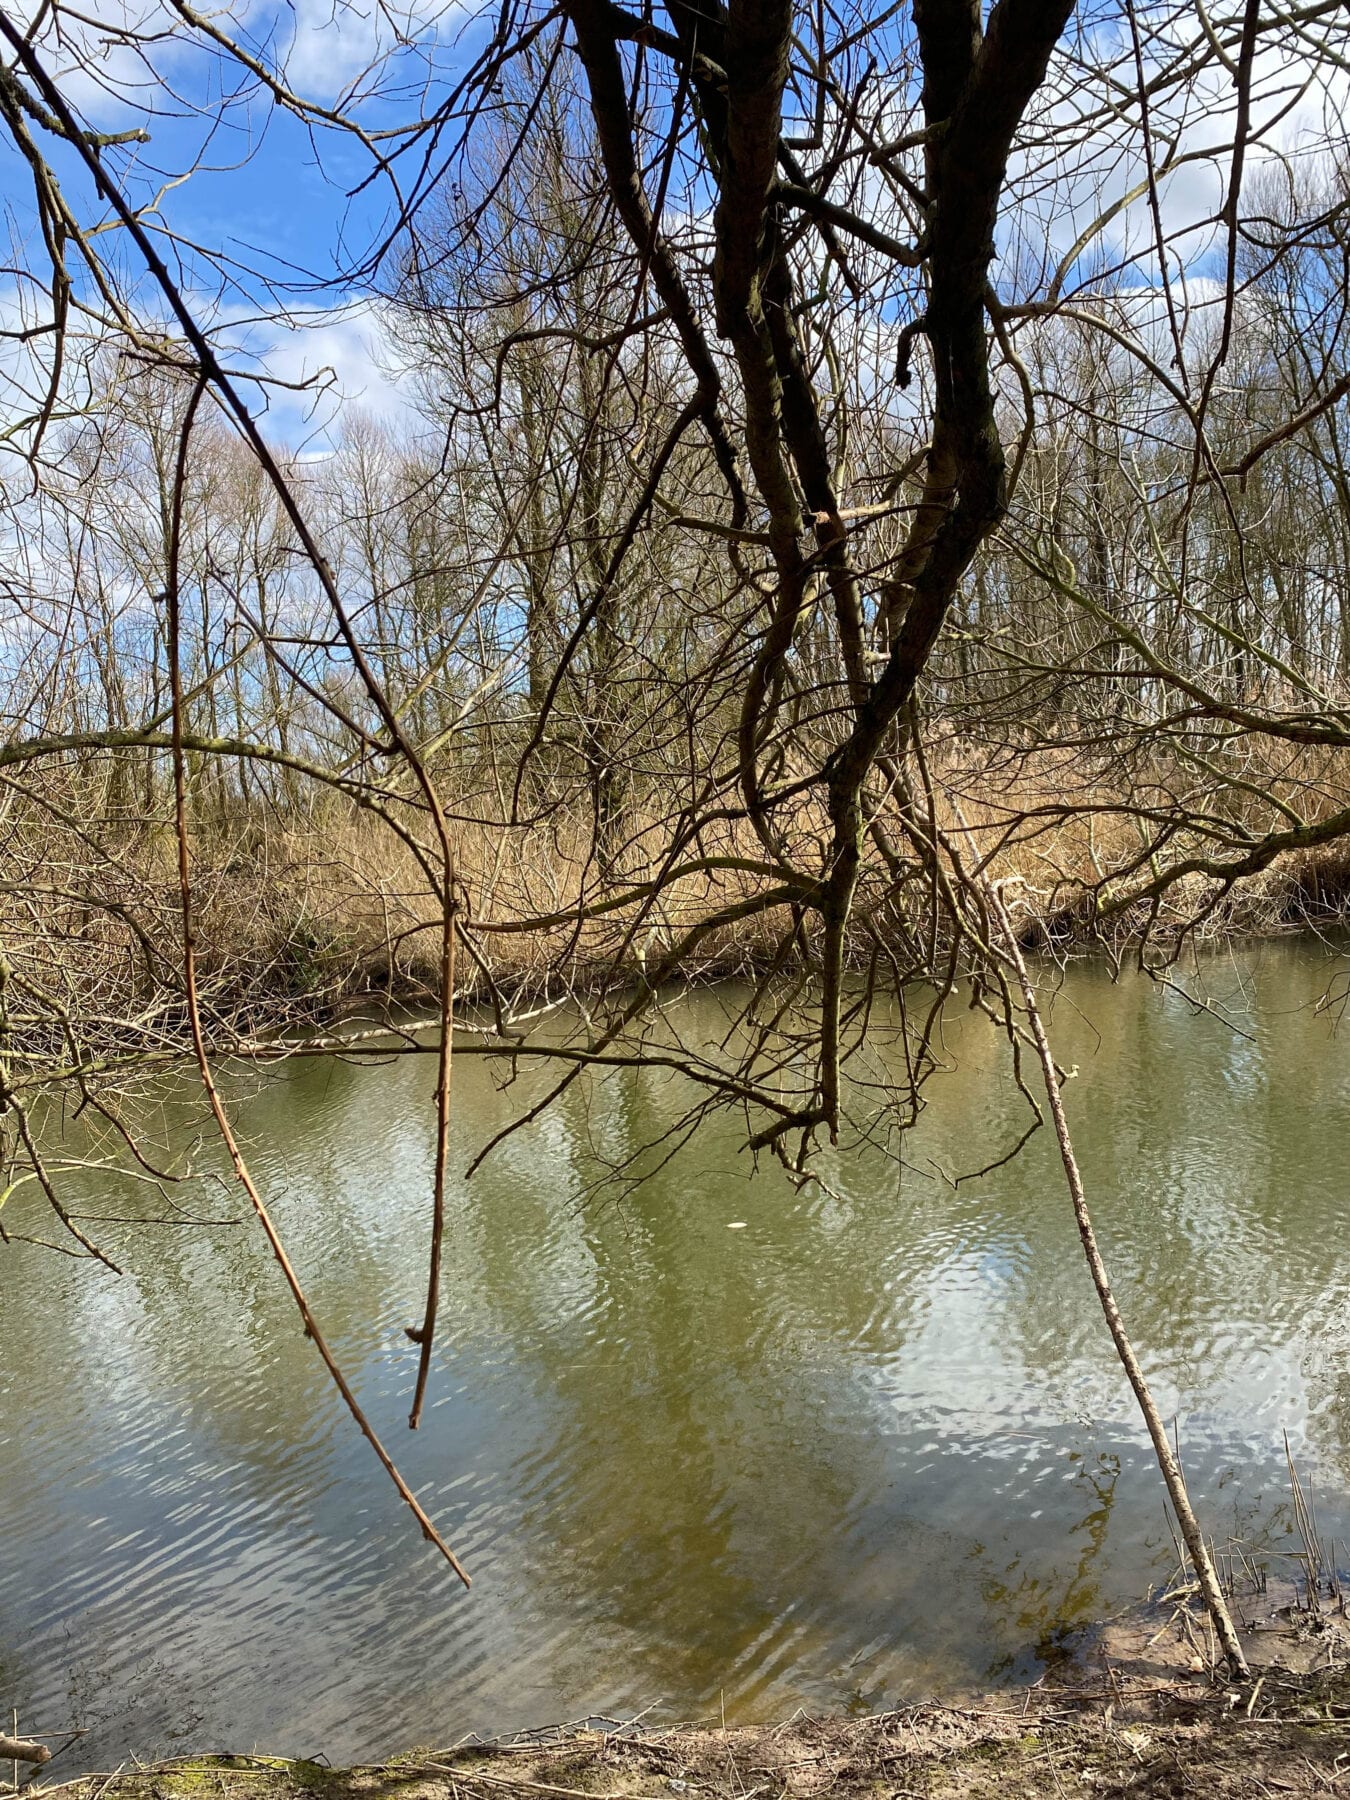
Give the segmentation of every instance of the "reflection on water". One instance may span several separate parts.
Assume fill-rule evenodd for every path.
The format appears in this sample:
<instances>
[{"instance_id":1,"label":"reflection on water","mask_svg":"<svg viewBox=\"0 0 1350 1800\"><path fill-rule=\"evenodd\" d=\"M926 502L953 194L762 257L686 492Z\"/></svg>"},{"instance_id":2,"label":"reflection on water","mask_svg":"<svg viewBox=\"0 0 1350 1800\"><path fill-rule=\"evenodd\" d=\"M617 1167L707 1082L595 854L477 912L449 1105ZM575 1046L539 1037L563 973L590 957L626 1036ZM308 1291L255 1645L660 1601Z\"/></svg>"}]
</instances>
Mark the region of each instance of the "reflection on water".
<instances>
[{"instance_id":1,"label":"reflection on water","mask_svg":"<svg viewBox=\"0 0 1350 1800\"><path fill-rule=\"evenodd\" d=\"M991 1032L962 1014L946 1032L955 1070L935 1084L902 1172L875 1157L831 1161L828 1191L795 1192L774 1169L752 1174L729 1123L708 1123L674 1163L619 1204L574 1205L595 1164L658 1135L687 1098L670 1074L613 1069L538 1122L453 1194L442 1337L423 1431L403 1430L416 1357L401 1328L420 1313L429 1175L429 1058L376 1069L298 1062L240 1107L255 1166L330 1337L408 1476L476 1577L467 1595L424 1545L333 1396L255 1227L102 1228L126 1275L15 1246L0 1262L0 1700L36 1731L84 1722L87 1765L187 1744L352 1757L611 1709L765 1718L797 1704L854 1708L1037 1668L1036 1648L1058 1624L1114 1610L1164 1573L1169 1540L1146 1443L1096 1311L1047 1135L994 1175L953 1188L947 1180L1015 1140L1023 1121ZM1216 1533L1280 1527L1282 1428L1315 1481L1325 1533L1350 1536L1350 1326L1343 1198L1350 1062L1331 1016L1308 1011L1338 969L1328 951L1282 947L1207 968L1209 993L1250 1010L1241 1036L1149 984L1075 970L1053 1009L1078 1146L1122 1302L1165 1413L1179 1412L1195 1497ZM456 1164L540 1092L537 1076L499 1092L485 1064L462 1060L456 1074ZM719 1032L723 1001L707 993L682 1002L683 1031ZM126 1196L93 1180L87 1211L126 1212Z\"/></svg>"}]
</instances>

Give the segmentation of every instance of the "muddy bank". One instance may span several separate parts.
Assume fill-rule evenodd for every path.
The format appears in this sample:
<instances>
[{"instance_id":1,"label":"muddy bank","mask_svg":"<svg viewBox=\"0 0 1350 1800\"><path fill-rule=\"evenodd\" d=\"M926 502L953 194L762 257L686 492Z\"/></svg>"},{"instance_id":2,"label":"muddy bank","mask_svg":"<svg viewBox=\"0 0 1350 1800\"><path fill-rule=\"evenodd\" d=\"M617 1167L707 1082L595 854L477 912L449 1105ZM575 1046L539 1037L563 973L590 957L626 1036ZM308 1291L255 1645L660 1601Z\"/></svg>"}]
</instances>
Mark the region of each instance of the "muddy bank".
<instances>
[{"instance_id":1,"label":"muddy bank","mask_svg":"<svg viewBox=\"0 0 1350 1800\"><path fill-rule=\"evenodd\" d=\"M1340 1671L1302 1678L1296 1690L1281 1688L1279 1709L1258 1703L1249 1713L1251 1690L1220 1693L1158 1690L1122 1681L1118 1695L1041 1695L968 1707L927 1705L864 1720L796 1718L772 1727L692 1727L647 1735L621 1728L583 1730L551 1746L463 1748L353 1770L250 1756L202 1757L88 1778L42 1791L76 1800L389 1800L753 1800L811 1800L827 1795L847 1800L949 1800L1101 1794L1218 1796L1335 1793L1350 1770L1350 1680Z\"/></svg>"},{"instance_id":2,"label":"muddy bank","mask_svg":"<svg viewBox=\"0 0 1350 1800\"><path fill-rule=\"evenodd\" d=\"M1032 1800L1078 1794L1165 1796L1313 1795L1350 1791L1350 1634L1339 1608L1319 1617L1286 1607L1246 1620L1252 1679L1235 1685L1206 1663L1203 1625L1188 1608L1153 1607L1063 1645L1063 1657L1034 1687L925 1703L865 1718L815 1718L800 1713L775 1725L726 1728L717 1722L657 1729L638 1721L596 1720L490 1742L414 1751L383 1764L346 1769L255 1754L199 1756L67 1780L47 1770L28 1792L61 1800L762 1800Z\"/></svg>"}]
</instances>

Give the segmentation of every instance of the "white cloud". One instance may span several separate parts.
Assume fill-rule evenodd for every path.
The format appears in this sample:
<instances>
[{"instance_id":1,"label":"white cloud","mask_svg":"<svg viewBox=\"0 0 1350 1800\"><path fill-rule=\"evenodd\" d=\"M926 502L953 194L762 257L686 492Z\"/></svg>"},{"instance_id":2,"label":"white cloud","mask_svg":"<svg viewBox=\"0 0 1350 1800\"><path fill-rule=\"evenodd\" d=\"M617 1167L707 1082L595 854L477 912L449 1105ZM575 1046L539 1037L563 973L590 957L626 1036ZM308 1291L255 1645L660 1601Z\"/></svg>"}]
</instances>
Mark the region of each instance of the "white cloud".
<instances>
[{"instance_id":1,"label":"white cloud","mask_svg":"<svg viewBox=\"0 0 1350 1800\"><path fill-rule=\"evenodd\" d=\"M352 407L407 436L424 429L415 411L413 372L386 331L380 308L370 303L356 303L295 317L222 323L213 334L235 366L258 374L263 407L261 422L268 436L295 450L322 451L337 444L344 412Z\"/></svg>"},{"instance_id":2,"label":"white cloud","mask_svg":"<svg viewBox=\"0 0 1350 1800\"><path fill-rule=\"evenodd\" d=\"M351 0L298 0L283 13L269 4L250 8L246 18L251 36L261 29L273 36L282 19L290 19L291 31L280 58L287 79L296 91L314 99L332 101L352 95L359 101L377 96L388 78L405 76L408 70L394 66L419 58L427 61L429 73L465 19L460 0L403 0L398 6L373 0L363 5Z\"/></svg>"},{"instance_id":3,"label":"white cloud","mask_svg":"<svg viewBox=\"0 0 1350 1800\"><path fill-rule=\"evenodd\" d=\"M199 107L209 125L223 104L248 107L248 64L259 65L304 100L327 105L350 94L358 105L377 96L384 78L406 83L419 63L424 78L435 78L442 57L465 22L462 0L259 0L200 8L208 29L194 29L167 0L100 0L95 16L71 16L58 6L45 12L36 42L45 65L59 79L65 98L101 124L124 112L139 117L172 97L176 109ZM39 11L33 0L12 9L16 24L28 25ZM219 71L221 59L231 59L231 43L241 52L233 70ZM361 78L384 64L380 83Z\"/></svg>"}]
</instances>

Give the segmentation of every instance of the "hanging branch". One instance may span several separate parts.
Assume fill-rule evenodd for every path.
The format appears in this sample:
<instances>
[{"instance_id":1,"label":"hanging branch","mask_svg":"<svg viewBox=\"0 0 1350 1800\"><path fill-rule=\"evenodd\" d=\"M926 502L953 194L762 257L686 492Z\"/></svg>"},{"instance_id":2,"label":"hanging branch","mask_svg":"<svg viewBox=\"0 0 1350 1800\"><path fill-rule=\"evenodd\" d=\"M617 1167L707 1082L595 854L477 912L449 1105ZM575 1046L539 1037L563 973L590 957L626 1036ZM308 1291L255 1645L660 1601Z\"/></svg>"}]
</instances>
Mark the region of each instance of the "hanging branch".
<instances>
[{"instance_id":1,"label":"hanging branch","mask_svg":"<svg viewBox=\"0 0 1350 1800\"><path fill-rule=\"evenodd\" d=\"M179 567L188 448L193 424L207 384L205 374L198 375L181 428L173 488L167 586L165 594L168 658L172 700L174 807L182 929L185 1000L195 1057L208 1103L236 1177L245 1191L294 1298L308 1337L313 1341L348 1410L420 1526L424 1538L436 1548L467 1587L471 1585L470 1577L404 1480L359 1403L322 1332L260 1192L245 1162L212 1073L199 1011L187 817L180 637Z\"/></svg>"}]
</instances>

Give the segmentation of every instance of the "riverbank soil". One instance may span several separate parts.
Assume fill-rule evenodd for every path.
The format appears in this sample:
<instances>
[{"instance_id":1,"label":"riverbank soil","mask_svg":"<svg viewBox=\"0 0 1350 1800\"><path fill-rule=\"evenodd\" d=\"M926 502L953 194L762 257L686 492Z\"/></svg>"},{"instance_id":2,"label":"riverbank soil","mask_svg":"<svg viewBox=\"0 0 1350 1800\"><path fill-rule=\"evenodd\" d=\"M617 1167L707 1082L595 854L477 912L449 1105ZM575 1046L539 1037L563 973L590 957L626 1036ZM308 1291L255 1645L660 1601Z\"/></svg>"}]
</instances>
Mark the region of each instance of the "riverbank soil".
<instances>
[{"instance_id":1,"label":"riverbank soil","mask_svg":"<svg viewBox=\"0 0 1350 1800\"><path fill-rule=\"evenodd\" d=\"M347 1769L255 1756L200 1757L62 1782L50 1776L29 1792L63 1800L823 1800L1042 1800L1084 1795L1213 1796L1350 1795L1350 1630L1338 1607L1316 1616L1283 1607L1247 1634L1253 1678L1229 1684L1205 1662L1204 1627L1184 1606L1167 1617L1137 1615L1078 1639L1035 1687L972 1698L967 1704L922 1704L872 1717L854 1719L797 1717L766 1727L685 1726L658 1730L608 1720L405 1757L384 1765Z\"/></svg>"}]
</instances>

